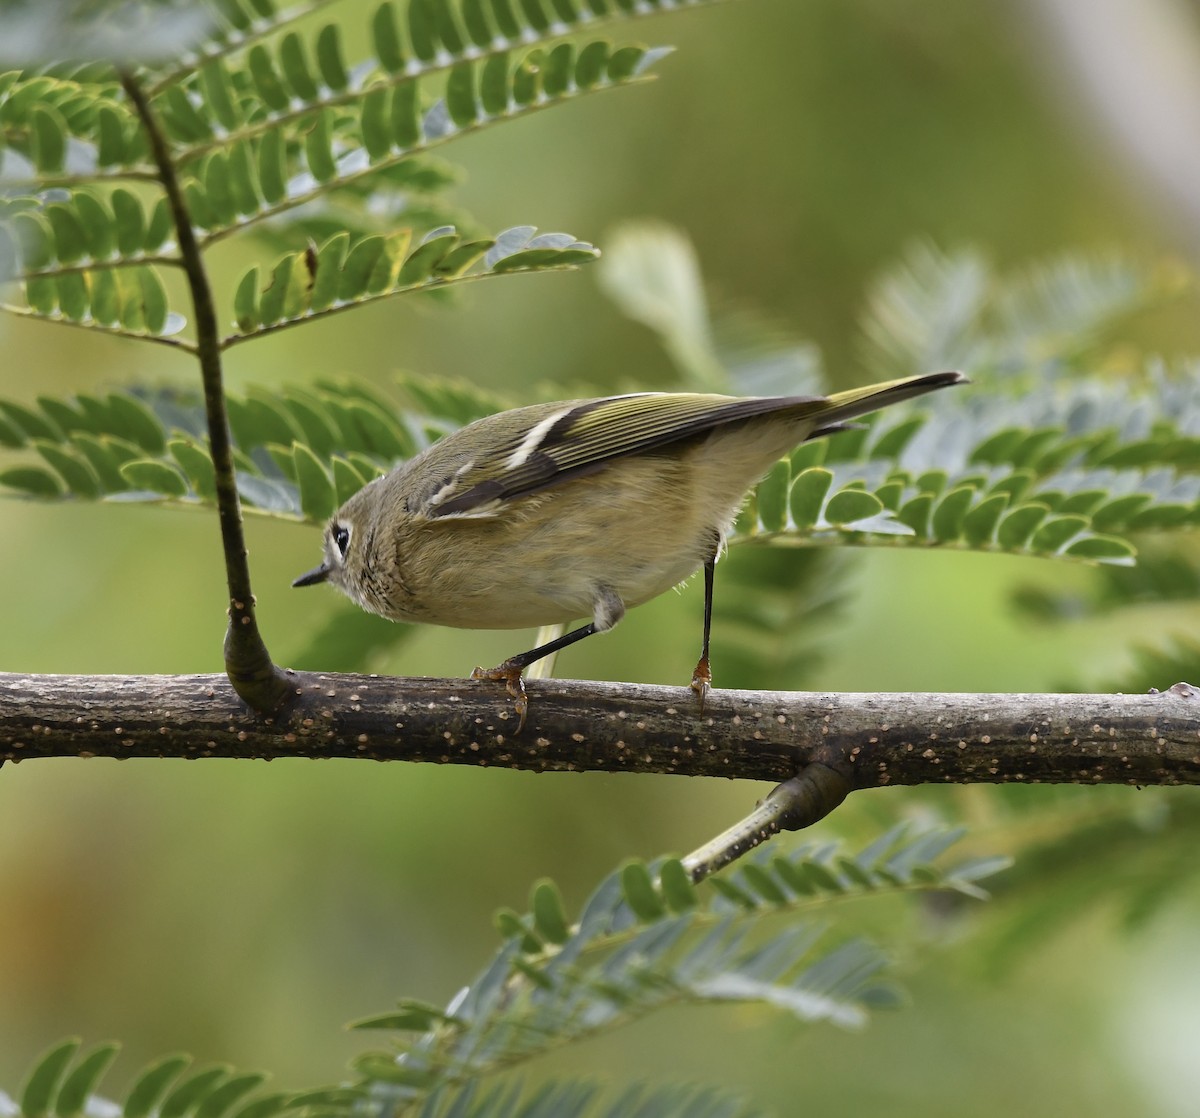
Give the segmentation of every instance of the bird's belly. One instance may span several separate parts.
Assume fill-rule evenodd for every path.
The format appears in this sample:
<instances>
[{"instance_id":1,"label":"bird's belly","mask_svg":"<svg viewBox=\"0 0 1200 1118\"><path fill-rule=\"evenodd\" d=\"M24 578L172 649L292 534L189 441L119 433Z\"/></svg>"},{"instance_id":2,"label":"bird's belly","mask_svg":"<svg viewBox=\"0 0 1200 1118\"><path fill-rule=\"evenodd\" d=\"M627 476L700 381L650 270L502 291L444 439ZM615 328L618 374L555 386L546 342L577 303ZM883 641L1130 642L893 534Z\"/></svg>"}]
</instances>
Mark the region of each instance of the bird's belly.
<instances>
[{"instance_id":1,"label":"bird's belly","mask_svg":"<svg viewBox=\"0 0 1200 1118\"><path fill-rule=\"evenodd\" d=\"M590 618L603 593L613 591L627 607L641 604L686 580L713 554L720 531L735 510L714 511L682 484L673 463L658 458L629 462L615 479L604 473L557 486L507 516L428 524L428 569L437 591L415 595L425 607L411 619L462 628L525 628Z\"/></svg>"}]
</instances>

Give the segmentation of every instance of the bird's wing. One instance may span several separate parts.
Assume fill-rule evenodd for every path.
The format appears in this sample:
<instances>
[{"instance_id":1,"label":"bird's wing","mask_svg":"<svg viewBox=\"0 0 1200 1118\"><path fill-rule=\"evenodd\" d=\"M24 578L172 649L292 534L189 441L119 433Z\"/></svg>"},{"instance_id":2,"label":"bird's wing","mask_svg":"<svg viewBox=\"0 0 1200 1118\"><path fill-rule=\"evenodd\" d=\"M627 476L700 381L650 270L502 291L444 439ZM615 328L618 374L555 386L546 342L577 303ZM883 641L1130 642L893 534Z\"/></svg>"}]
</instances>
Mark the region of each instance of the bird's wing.
<instances>
[{"instance_id":1,"label":"bird's wing","mask_svg":"<svg viewBox=\"0 0 1200 1118\"><path fill-rule=\"evenodd\" d=\"M817 415L828 402L820 396L764 397L739 397L685 393L644 393L567 402L560 407L543 405L524 410L531 414L507 439L492 443L487 455L462 466L454 486L446 489L426 507L426 515L433 517L490 515L501 502L533 493L601 468L613 459L641 453L702 434L727 423L779 411L792 411L799 418L807 410ZM494 416L479 422L488 424Z\"/></svg>"}]
</instances>

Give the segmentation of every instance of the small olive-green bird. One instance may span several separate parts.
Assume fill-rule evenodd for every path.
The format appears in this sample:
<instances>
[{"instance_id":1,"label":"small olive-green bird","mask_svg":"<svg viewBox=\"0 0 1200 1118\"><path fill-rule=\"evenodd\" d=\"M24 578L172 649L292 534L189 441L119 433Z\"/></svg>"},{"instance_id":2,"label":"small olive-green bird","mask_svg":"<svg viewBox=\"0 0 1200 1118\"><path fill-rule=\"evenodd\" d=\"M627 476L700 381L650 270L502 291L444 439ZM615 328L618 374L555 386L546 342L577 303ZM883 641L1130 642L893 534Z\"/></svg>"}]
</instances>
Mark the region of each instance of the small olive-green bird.
<instances>
[{"instance_id":1,"label":"small olive-green bird","mask_svg":"<svg viewBox=\"0 0 1200 1118\"><path fill-rule=\"evenodd\" d=\"M531 405L483 418L447 436L357 492L334 514L325 531L323 563L294 581L294 587L330 581L365 609L394 620L477 629L533 628L591 616L591 622L489 669L476 668L473 677L506 681L523 724L527 703L521 677L528 665L589 635L611 629L631 606L639 605L705 570L705 600L702 651L692 682L702 701L710 681L709 644L714 566L746 493L782 455L806 440L844 430L849 420L933 390L966 382L958 372L940 372L822 396L747 398L688 393L643 393Z\"/></svg>"}]
</instances>

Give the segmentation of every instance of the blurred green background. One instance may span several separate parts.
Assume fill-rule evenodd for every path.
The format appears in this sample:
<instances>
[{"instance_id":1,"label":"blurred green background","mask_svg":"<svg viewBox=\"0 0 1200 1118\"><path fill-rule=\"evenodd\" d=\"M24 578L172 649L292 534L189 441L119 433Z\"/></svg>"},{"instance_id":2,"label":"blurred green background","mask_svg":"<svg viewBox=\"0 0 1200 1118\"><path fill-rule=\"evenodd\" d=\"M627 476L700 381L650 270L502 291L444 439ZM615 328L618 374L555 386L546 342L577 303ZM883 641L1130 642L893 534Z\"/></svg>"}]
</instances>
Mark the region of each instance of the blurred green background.
<instances>
[{"instance_id":1,"label":"blurred green background","mask_svg":"<svg viewBox=\"0 0 1200 1118\"><path fill-rule=\"evenodd\" d=\"M335 1080L363 1042L339 1026L408 995L444 1003L487 957L497 905L523 906L530 882L550 874L574 904L621 858L690 850L745 811L766 788L652 777L548 775L344 762L61 762L6 766L0 773L0 1084L11 1091L34 1055L64 1033L127 1043L115 1080L169 1049L271 1071L283 1087ZM528 222L597 242L627 217L666 218L692 237L716 304L758 308L820 346L834 382L864 380L853 340L865 285L917 237L948 247L973 244L1007 267L1065 248L1126 247L1153 260L1174 253L1182 235L1094 137L1068 87L1048 81L1039 25L1022 5L895 0L760 0L641 21L632 36L679 47L653 84L592 98L462 140L444 153L468 170L457 199L489 229ZM744 1087L782 1113L936 1115L1187 1114L1199 1088L1200 984L1190 920L1169 914L1132 939L1097 912L995 976L981 967L967 926L899 960L914 1004L856 1034L801 1028L780 1016L732 1011L671 1014L557 1057L551 1069L714 1081ZM136 508L8 503L2 505L0 668L36 672L190 672L219 670L224 596L215 516ZM385 386L398 369L462 376L519 398L544 381L597 392L617 382L668 387L674 374L649 332L621 317L587 271L482 284L450 311L388 301L231 352L232 388L350 372ZM1004 558L879 551L859 557L842 620L823 634L824 659L811 684L846 690L1037 690L1122 669L1134 636L1129 618L1030 632L1008 607L1017 583L1084 586L1090 571ZM34 323L0 322L0 394L15 398L139 382L191 384L196 370L175 354ZM689 678L700 630L698 586L635 610L615 633L566 653L560 675L680 683ZM316 561L317 531L252 518L247 524L261 619L274 655L286 664L319 626L355 608L328 591L292 592L288 581ZM373 667L397 674L461 674L527 646L523 635L428 630ZM894 815L976 803L981 849L987 849L987 789L863 793L825 830L865 836ZM1169 352L1200 348L1194 302L1132 324L1143 341ZM332 8L358 43L371 8L355 1ZM218 278L228 285L247 249L217 254Z\"/></svg>"}]
</instances>

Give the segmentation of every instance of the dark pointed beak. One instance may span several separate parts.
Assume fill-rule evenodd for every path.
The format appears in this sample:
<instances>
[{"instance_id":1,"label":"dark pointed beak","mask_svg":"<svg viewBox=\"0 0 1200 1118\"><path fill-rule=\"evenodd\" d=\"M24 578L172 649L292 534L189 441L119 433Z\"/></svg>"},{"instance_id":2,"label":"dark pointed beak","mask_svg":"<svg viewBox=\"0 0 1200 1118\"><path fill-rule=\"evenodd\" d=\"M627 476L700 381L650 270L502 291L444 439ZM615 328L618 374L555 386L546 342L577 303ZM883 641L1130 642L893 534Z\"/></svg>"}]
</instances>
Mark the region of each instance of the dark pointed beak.
<instances>
[{"instance_id":1,"label":"dark pointed beak","mask_svg":"<svg viewBox=\"0 0 1200 1118\"><path fill-rule=\"evenodd\" d=\"M330 574L330 569L327 564L324 563L295 579L292 584L293 587L303 587L312 585L326 581Z\"/></svg>"}]
</instances>

